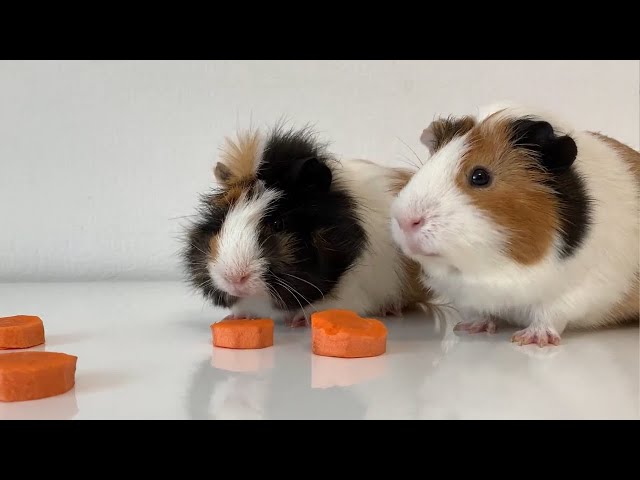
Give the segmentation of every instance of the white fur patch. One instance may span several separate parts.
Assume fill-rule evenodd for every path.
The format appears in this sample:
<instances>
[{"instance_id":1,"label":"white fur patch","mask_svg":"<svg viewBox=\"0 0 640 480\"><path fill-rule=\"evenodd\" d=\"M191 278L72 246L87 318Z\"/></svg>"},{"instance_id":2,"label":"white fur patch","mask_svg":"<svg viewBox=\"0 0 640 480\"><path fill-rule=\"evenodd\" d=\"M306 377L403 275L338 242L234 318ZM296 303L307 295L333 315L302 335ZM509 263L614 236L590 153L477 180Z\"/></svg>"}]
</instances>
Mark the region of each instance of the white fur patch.
<instances>
[{"instance_id":1,"label":"white fur patch","mask_svg":"<svg viewBox=\"0 0 640 480\"><path fill-rule=\"evenodd\" d=\"M243 274L251 274L251 280L247 289L258 293L265 289L261 278L266 264L262 254L259 242L259 224L261 219L267 212L271 203L279 197L278 191L266 189L256 197L248 200L244 192L229 212L226 217L219 235L218 244L218 252L214 261L209 264L209 271L214 284L226 292L230 292L231 288L227 278Z\"/></svg>"},{"instance_id":2,"label":"white fur patch","mask_svg":"<svg viewBox=\"0 0 640 480\"><path fill-rule=\"evenodd\" d=\"M474 271L484 267L488 259L496 260L505 240L497 225L488 219L485 214L473 205L469 197L457 187L456 182L462 157L468 148L466 135L454 139L437 152L425 164L401 192L392 207L392 234L394 239L406 254L421 262L425 260L425 255L437 255L426 260L431 264L434 257L460 270ZM400 229L397 220L404 218L425 218L425 224L416 234L408 235Z\"/></svg>"}]
</instances>

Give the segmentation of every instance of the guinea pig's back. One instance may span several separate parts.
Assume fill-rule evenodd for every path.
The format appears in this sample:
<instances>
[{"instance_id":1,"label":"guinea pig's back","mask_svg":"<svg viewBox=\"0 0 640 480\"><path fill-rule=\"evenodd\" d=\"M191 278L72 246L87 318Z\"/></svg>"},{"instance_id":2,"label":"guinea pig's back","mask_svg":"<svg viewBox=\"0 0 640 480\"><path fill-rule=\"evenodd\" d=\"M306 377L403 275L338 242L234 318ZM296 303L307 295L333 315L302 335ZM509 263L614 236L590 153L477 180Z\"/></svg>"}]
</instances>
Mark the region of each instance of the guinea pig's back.
<instances>
[{"instance_id":1,"label":"guinea pig's back","mask_svg":"<svg viewBox=\"0 0 640 480\"><path fill-rule=\"evenodd\" d=\"M368 239L368 245L358 264L347 274L341 283L342 298L357 297L365 294L368 298L367 302L375 302L384 305L395 305L401 303L405 306L425 300L426 294L419 280L418 272L413 264L400 253L392 240L390 226L390 206L396 194L411 176L409 171L382 166L367 160L342 160L334 172L336 179L351 193L357 204L357 210Z\"/></svg>"},{"instance_id":2,"label":"guinea pig's back","mask_svg":"<svg viewBox=\"0 0 640 480\"><path fill-rule=\"evenodd\" d=\"M639 215L640 211L640 153L613 139L598 133L577 132L573 136L578 148L578 157L573 166L583 182L590 205L589 231L581 248L574 261L578 275L587 275L597 279L600 286L595 288L593 294L604 299L617 298L615 306L604 312L594 312L585 320L586 326L601 324L605 317L606 323L617 322L637 317L640 291L639 274L640 252L638 248L640 241Z\"/></svg>"}]
</instances>

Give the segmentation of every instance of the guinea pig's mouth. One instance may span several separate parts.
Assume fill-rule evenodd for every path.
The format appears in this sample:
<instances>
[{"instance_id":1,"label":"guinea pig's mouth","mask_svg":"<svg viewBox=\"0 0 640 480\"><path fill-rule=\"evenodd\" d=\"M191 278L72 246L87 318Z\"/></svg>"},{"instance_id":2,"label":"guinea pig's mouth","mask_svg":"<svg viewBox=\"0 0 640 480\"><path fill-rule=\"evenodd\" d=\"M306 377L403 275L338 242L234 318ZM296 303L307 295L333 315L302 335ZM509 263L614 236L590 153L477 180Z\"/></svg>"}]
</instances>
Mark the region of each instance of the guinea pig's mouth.
<instances>
[{"instance_id":1,"label":"guinea pig's mouth","mask_svg":"<svg viewBox=\"0 0 640 480\"><path fill-rule=\"evenodd\" d=\"M437 258L441 257L441 254L439 253L428 251L424 251L420 251L411 253L410 256L414 257L415 258Z\"/></svg>"},{"instance_id":2,"label":"guinea pig's mouth","mask_svg":"<svg viewBox=\"0 0 640 480\"><path fill-rule=\"evenodd\" d=\"M217 281L221 288L226 294L236 298L245 298L258 296L264 293L265 289L262 283L258 278L254 278L251 276L250 278L242 281L234 281L226 278Z\"/></svg>"},{"instance_id":3,"label":"guinea pig's mouth","mask_svg":"<svg viewBox=\"0 0 640 480\"><path fill-rule=\"evenodd\" d=\"M254 295L254 293L247 290L239 289L241 288L228 287L226 290L228 295L230 295L237 298L246 298Z\"/></svg>"},{"instance_id":4,"label":"guinea pig's mouth","mask_svg":"<svg viewBox=\"0 0 640 480\"><path fill-rule=\"evenodd\" d=\"M410 256L417 257L439 257L440 253L435 249L431 247L427 247L422 244L419 239L413 236L405 236L404 247L405 253Z\"/></svg>"}]
</instances>

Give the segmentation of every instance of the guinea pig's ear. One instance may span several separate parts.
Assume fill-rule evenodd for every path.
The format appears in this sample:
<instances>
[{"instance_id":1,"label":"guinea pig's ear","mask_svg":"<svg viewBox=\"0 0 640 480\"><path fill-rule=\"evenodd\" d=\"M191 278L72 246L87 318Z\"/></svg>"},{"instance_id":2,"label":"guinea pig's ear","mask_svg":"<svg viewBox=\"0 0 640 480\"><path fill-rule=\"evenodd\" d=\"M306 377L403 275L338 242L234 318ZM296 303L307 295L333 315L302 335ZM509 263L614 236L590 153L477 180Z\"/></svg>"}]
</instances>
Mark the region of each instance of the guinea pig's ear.
<instances>
[{"instance_id":1,"label":"guinea pig's ear","mask_svg":"<svg viewBox=\"0 0 640 480\"><path fill-rule=\"evenodd\" d=\"M230 169L226 165L221 162L218 162L215 167L214 171L214 175L217 181L221 183L226 184L230 181L232 177L232 173Z\"/></svg>"},{"instance_id":2,"label":"guinea pig's ear","mask_svg":"<svg viewBox=\"0 0 640 480\"><path fill-rule=\"evenodd\" d=\"M523 119L514 122L514 143L516 147L520 147L535 152L539 155L539 160L544 167L551 171L563 171L569 168L573 163L577 156L577 147L575 141L568 135L557 136L551 124L545 121L538 121Z\"/></svg>"},{"instance_id":3,"label":"guinea pig's ear","mask_svg":"<svg viewBox=\"0 0 640 480\"><path fill-rule=\"evenodd\" d=\"M435 152L438 143L434 127L434 121L428 127L424 129L420 137L420 142L427 147L431 156Z\"/></svg>"},{"instance_id":4,"label":"guinea pig's ear","mask_svg":"<svg viewBox=\"0 0 640 480\"><path fill-rule=\"evenodd\" d=\"M293 168L292 175L295 185L304 189L308 188L315 189L322 192L328 192L332 181L332 173L328 166L314 157L309 157L298 161Z\"/></svg>"},{"instance_id":5,"label":"guinea pig's ear","mask_svg":"<svg viewBox=\"0 0 640 480\"><path fill-rule=\"evenodd\" d=\"M464 135L470 131L475 126L476 120L469 116L455 117L441 118L432 122L421 134L420 140L428 149L431 156L454 138Z\"/></svg>"}]
</instances>

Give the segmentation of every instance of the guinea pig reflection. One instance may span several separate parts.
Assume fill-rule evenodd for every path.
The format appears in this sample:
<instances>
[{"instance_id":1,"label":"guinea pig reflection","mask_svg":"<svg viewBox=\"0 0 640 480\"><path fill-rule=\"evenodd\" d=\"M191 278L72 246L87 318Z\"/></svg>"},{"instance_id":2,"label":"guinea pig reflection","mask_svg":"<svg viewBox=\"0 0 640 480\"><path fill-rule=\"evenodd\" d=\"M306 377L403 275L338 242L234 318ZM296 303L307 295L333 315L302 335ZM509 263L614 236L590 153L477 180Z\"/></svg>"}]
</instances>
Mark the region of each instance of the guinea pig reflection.
<instances>
[{"instance_id":1,"label":"guinea pig reflection","mask_svg":"<svg viewBox=\"0 0 640 480\"><path fill-rule=\"evenodd\" d=\"M311 357L308 361L300 362L300 356L286 351L275 351L274 367L256 372L246 373L231 372L212 367L210 359L203 361L194 374L188 393L187 404L188 416L193 419L358 419L365 417L365 403L350 389L337 388L330 391L313 389L310 384L311 372Z\"/></svg>"}]
</instances>

